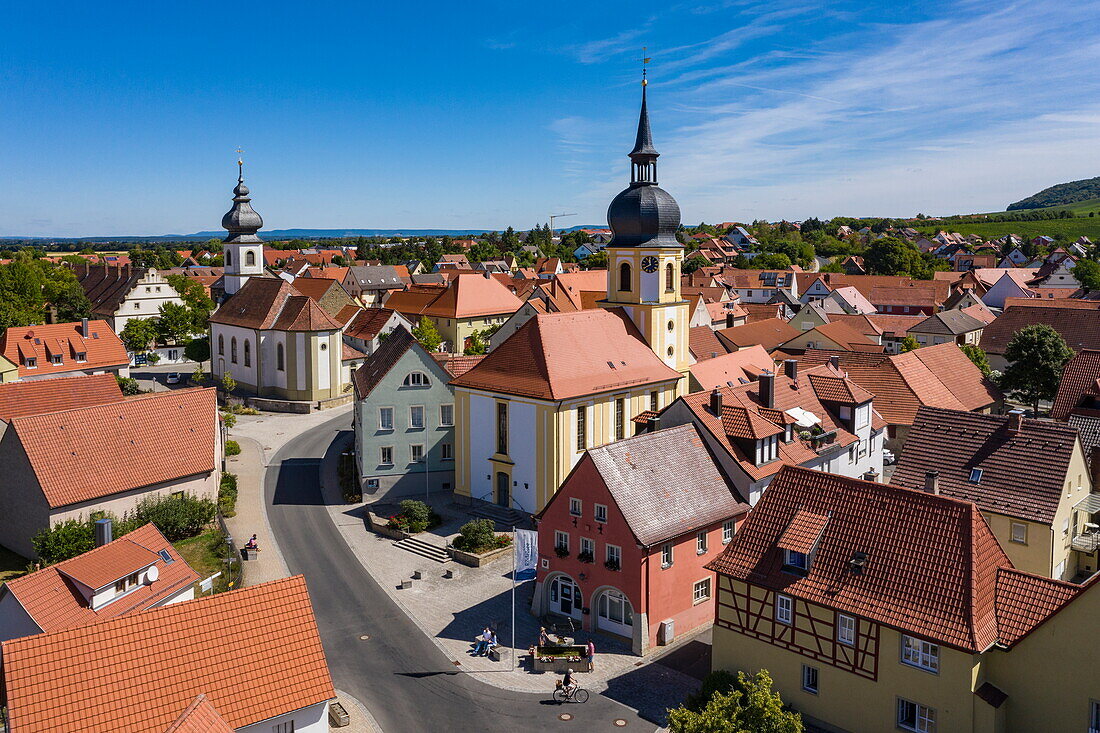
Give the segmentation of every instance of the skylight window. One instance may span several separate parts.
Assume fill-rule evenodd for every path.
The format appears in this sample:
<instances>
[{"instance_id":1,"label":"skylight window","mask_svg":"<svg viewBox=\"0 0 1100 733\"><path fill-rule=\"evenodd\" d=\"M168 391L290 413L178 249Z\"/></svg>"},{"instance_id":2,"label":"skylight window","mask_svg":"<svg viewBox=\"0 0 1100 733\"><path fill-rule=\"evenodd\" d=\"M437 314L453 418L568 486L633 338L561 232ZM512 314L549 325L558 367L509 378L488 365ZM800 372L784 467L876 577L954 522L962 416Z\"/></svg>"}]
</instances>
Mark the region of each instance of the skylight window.
<instances>
[{"instance_id":1,"label":"skylight window","mask_svg":"<svg viewBox=\"0 0 1100 733\"><path fill-rule=\"evenodd\" d=\"M979 468L972 468L970 473L969 480L972 483L980 483L983 475L983 470Z\"/></svg>"},{"instance_id":2,"label":"skylight window","mask_svg":"<svg viewBox=\"0 0 1100 733\"><path fill-rule=\"evenodd\" d=\"M167 564L174 562L174 561L169 552L165 549L161 549L157 553L162 560Z\"/></svg>"}]
</instances>

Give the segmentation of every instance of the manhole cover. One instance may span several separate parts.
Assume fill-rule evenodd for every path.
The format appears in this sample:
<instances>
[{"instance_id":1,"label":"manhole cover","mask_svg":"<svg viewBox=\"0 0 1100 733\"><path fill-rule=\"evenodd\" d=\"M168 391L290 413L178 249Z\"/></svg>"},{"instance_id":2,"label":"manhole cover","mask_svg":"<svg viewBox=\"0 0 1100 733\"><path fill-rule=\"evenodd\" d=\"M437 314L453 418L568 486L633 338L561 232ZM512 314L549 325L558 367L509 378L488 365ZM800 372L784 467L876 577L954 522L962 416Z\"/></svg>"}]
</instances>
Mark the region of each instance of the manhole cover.
<instances>
[{"instance_id":1,"label":"manhole cover","mask_svg":"<svg viewBox=\"0 0 1100 733\"><path fill-rule=\"evenodd\" d=\"M627 724L627 720L619 718L621 719L615 719L613 723L615 727L625 727Z\"/></svg>"},{"instance_id":2,"label":"manhole cover","mask_svg":"<svg viewBox=\"0 0 1100 733\"><path fill-rule=\"evenodd\" d=\"M561 721L569 721L573 719L573 715L569 713L562 713L558 716Z\"/></svg>"},{"instance_id":3,"label":"manhole cover","mask_svg":"<svg viewBox=\"0 0 1100 733\"><path fill-rule=\"evenodd\" d=\"M360 641L366 641L371 639L370 635L364 634L359 636Z\"/></svg>"}]
</instances>

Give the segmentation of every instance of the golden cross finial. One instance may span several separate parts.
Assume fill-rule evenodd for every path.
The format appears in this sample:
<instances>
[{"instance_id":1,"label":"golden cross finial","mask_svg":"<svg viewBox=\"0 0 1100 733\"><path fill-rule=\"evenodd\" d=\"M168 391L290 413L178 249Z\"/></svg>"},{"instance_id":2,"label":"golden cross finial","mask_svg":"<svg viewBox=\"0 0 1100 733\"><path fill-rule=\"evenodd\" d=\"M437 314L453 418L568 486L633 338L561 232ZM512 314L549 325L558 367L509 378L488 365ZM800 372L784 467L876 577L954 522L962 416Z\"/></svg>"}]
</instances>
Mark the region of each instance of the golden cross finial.
<instances>
[{"instance_id":1,"label":"golden cross finial","mask_svg":"<svg viewBox=\"0 0 1100 733\"><path fill-rule=\"evenodd\" d=\"M243 154L244 150L238 146L235 152L238 154L238 162L239 166L243 166Z\"/></svg>"},{"instance_id":2,"label":"golden cross finial","mask_svg":"<svg viewBox=\"0 0 1100 733\"><path fill-rule=\"evenodd\" d=\"M646 71L647 71L646 65L651 61L651 57L647 57L646 54L647 47L643 47L643 55L642 59L643 67L643 74L642 85L645 86L647 85Z\"/></svg>"}]
</instances>

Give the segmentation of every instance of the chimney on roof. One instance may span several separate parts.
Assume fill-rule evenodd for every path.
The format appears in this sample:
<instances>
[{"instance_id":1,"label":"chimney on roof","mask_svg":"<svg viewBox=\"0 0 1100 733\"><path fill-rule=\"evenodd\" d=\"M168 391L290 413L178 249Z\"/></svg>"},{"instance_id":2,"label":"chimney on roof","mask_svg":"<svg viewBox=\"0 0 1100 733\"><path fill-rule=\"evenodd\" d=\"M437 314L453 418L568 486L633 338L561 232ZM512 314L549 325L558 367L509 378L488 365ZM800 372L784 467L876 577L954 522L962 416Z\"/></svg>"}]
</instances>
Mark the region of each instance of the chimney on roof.
<instances>
[{"instance_id":1,"label":"chimney on roof","mask_svg":"<svg viewBox=\"0 0 1100 733\"><path fill-rule=\"evenodd\" d=\"M1016 436L1022 431L1022 425L1023 411L1019 409L1012 409L1008 414L1007 428L1009 435Z\"/></svg>"},{"instance_id":2,"label":"chimney on roof","mask_svg":"<svg viewBox=\"0 0 1100 733\"><path fill-rule=\"evenodd\" d=\"M89 337L88 328L88 318L84 317L81 321L81 328L80 332L83 337L87 338Z\"/></svg>"},{"instance_id":3,"label":"chimney on roof","mask_svg":"<svg viewBox=\"0 0 1100 733\"><path fill-rule=\"evenodd\" d=\"M930 494L939 495L940 491L938 481L938 471L927 471L925 475L925 491Z\"/></svg>"},{"instance_id":4,"label":"chimney on roof","mask_svg":"<svg viewBox=\"0 0 1100 733\"><path fill-rule=\"evenodd\" d=\"M839 355L831 355L829 358L829 363L835 370L839 371Z\"/></svg>"},{"instance_id":5,"label":"chimney on roof","mask_svg":"<svg viewBox=\"0 0 1100 733\"><path fill-rule=\"evenodd\" d=\"M722 395L719 389L715 386L710 395L709 406L712 413L716 416L721 416L722 404Z\"/></svg>"},{"instance_id":6,"label":"chimney on roof","mask_svg":"<svg viewBox=\"0 0 1100 733\"><path fill-rule=\"evenodd\" d=\"M784 370L787 377L793 381L797 381L798 373L798 362L794 359L786 359L784 362Z\"/></svg>"},{"instance_id":7,"label":"chimney on roof","mask_svg":"<svg viewBox=\"0 0 1100 733\"><path fill-rule=\"evenodd\" d=\"M872 467L870 470L863 474L862 478L864 481L875 482L877 483L881 475Z\"/></svg>"},{"instance_id":8,"label":"chimney on roof","mask_svg":"<svg viewBox=\"0 0 1100 733\"><path fill-rule=\"evenodd\" d=\"M112 520L108 517L97 519L94 526L94 535L95 547L100 547L111 542L113 538Z\"/></svg>"},{"instance_id":9,"label":"chimney on roof","mask_svg":"<svg viewBox=\"0 0 1100 733\"><path fill-rule=\"evenodd\" d=\"M659 415L655 415L649 417L647 421L647 432L652 433L656 432L660 430L660 425L661 419Z\"/></svg>"},{"instance_id":10,"label":"chimney on roof","mask_svg":"<svg viewBox=\"0 0 1100 733\"><path fill-rule=\"evenodd\" d=\"M483 276L487 279L491 279L492 277L491 273L488 268L483 272Z\"/></svg>"},{"instance_id":11,"label":"chimney on roof","mask_svg":"<svg viewBox=\"0 0 1100 733\"><path fill-rule=\"evenodd\" d=\"M730 328L734 327L735 323L735 315L731 312L727 312L726 317L726 328Z\"/></svg>"},{"instance_id":12,"label":"chimney on roof","mask_svg":"<svg viewBox=\"0 0 1100 733\"><path fill-rule=\"evenodd\" d=\"M763 407L770 408L774 407L774 374L769 371L763 371L758 378L758 393L760 402Z\"/></svg>"}]
</instances>

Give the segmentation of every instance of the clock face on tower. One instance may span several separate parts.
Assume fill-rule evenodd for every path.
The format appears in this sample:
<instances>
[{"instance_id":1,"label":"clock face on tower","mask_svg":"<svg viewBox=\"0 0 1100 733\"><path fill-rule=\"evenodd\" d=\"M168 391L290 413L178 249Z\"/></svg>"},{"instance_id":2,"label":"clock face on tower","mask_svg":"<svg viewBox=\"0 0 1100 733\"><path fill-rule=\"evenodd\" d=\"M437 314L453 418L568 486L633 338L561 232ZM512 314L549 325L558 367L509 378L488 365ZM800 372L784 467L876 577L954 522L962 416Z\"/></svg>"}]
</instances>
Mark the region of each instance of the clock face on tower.
<instances>
[{"instance_id":1,"label":"clock face on tower","mask_svg":"<svg viewBox=\"0 0 1100 733\"><path fill-rule=\"evenodd\" d=\"M650 273L656 272L659 266L658 258L653 256L647 256L642 259L641 264L643 271Z\"/></svg>"}]
</instances>

